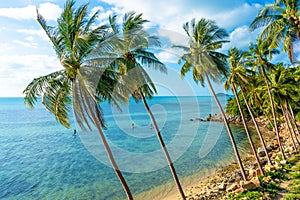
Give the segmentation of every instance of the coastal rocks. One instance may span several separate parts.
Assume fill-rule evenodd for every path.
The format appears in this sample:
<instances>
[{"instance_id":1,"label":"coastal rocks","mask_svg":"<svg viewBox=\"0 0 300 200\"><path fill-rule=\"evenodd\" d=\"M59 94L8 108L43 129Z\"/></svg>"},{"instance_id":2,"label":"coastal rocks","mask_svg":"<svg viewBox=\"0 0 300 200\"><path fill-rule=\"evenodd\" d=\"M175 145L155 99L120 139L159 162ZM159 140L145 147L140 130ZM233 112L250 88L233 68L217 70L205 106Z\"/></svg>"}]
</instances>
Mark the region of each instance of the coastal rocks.
<instances>
[{"instance_id":1,"label":"coastal rocks","mask_svg":"<svg viewBox=\"0 0 300 200\"><path fill-rule=\"evenodd\" d=\"M232 184L226 189L226 192L231 192L237 189L238 189L238 183L236 182Z\"/></svg>"},{"instance_id":2,"label":"coastal rocks","mask_svg":"<svg viewBox=\"0 0 300 200\"><path fill-rule=\"evenodd\" d=\"M206 117L205 121L210 121L223 122L223 116L220 114L210 114ZM241 123L241 121L242 121L240 116L231 115L229 114L225 114L227 121L231 123Z\"/></svg>"},{"instance_id":3,"label":"coastal rocks","mask_svg":"<svg viewBox=\"0 0 300 200\"><path fill-rule=\"evenodd\" d=\"M255 190L257 188L256 184L255 184L251 181L246 181L242 183L241 186L243 189L248 190Z\"/></svg>"},{"instance_id":4,"label":"coastal rocks","mask_svg":"<svg viewBox=\"0 0 300 200\"><path fill-rule=\"evenodd\" d=\"M266 155L266 153L264 149L265 148L259 147L257 151L258 155L261 157L267 156Z\"/></svg>"}]
</instances>

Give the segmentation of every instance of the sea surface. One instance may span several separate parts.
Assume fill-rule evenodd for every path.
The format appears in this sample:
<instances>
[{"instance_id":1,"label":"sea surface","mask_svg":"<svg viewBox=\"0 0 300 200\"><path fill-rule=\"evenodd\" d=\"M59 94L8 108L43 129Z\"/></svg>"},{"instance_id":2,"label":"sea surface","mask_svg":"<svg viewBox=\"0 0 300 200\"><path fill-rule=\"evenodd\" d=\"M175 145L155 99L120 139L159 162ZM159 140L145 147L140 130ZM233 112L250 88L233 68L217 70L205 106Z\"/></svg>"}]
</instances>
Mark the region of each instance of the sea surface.
<instances>
[{"instance_id":1,"label":"sea surface","mask_svg":"<svg viewBox=\"0 0 300 200\"><path fill-rule=\"evenodd\" d=\"M95 199L106 199L111 200L127 198L107 158L97 131L88 132L80 130L74 122L72 112L70 117L71 128L67 129L58 123L52 114L45 109L39 101L34 109L28 109L21 98L0 98L0 199ZM210 114L219 113L212 97L155 97L148 102L155 116L162 135L170 154L179 177L184 185L189 183L189 178L196 174L204 176L234 160L234 156L230 141L223 123L217 122L204 122L199 119L204 119ZM163 198L171 189L176 189L172 181L172 177L159 144L147 113L142 102L131 101L129 105L121 105L122 112L106 102L101 105L107 128L104 132L107 138L117 162L130 188L135 195L144 193L143 199L152 199L154 188ZM243 151L247 151L248 147L245 134L242 128L238 126L232 126L235 138L239 146ZM226 102L226 97L220 97L223 107ZM133 123L136 128L131 128ZM73 134L76 128L76 135Z\"/></svg>"}]
</instances>

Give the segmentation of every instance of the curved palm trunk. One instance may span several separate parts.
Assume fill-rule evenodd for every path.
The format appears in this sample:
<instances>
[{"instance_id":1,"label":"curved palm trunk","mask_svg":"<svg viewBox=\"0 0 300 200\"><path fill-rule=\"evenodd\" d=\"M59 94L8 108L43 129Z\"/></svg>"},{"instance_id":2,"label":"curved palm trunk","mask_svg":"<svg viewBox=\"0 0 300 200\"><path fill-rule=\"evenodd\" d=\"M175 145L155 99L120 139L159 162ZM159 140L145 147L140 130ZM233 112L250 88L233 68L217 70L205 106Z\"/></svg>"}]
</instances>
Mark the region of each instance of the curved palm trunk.
<instances>
[{"instance_id":1,"label":"curved palm trunk","mask_svg":"<svg viewBox=\"0 0 300 200\"><path fill-rule=\"evenodd\" d=\"M273 120L275 131L277 138L280 150L282 154L283 159L286 160L286 159L283 148L280 138L278 129L276 116L275 109L271 93L269 84L264 70L263 69L263 74L267 88L269 98L271 106L272 116L273 116Z\"/></svg>"},{"instance_id":2,"label":"curved palm trunk","mask_svg":"<svg viewBox=\"0 0 300 200\"><path fill-rule=\"evenodd\" d=\"M116 174L119 180L120 181L125 192L128 200L133 200L133 197L131 192L128 186L124 177L123 176L121 171L120 171L110 148L103 132L101 126L99 117L94 113L93 107L88 99L84 94L83 97L81 97L85 99L86 106L88 110L89 109L90 116L93 123L96 127L100 136L109 159Z\"/></svg>"},{"instance_id":3,"label":"curved palm trunk","mask_svg":"<svg viewBox=\"0 0 300 200\"><path fill-rule=\"evenodd\" d=\"M287 121L292 132L295 138L296 143L297 141L298 146L300 146L299 139L298 141L297 135L293 126L291 122L289 112L287 106L287 105L286 103L284 109L285 107L285 113Z\"/></svg>"},{"instance_id":4,"label":"curved palm trunk","mask_svg":"<svg viewBox=\"0 0 300 200\"><path fill-rule=\"evenodd\" d=\"M206 78L209 85L209 87L212 93L215 100L220 111L228 133L233 147L236 158L241 171L242 176L245 181L247 180L245 173L244 167L243 167L241 159L237 148L236 143L233 136L232 132L230 128L225 114L216 95L212 86L209 78L206 72L204 72Z\"/></svg>"},{"instance_id":5,"label":"curved palm trunk","mask_svg":"<svg viewBox=\"0 0 300 200\"><path fill-rule=\"evenodd\" d=\"M257 154L256 148L255 147L253 143L253 141L249 132L249 130L245 120L244 116L240 103L238 95L236 91L236 88L234 84L233 83L231 84L233 93L234 93L235 99L237 103L239 111L241 115L242 120L248 139L256 161L260 171L263 176L264 174L264 172L258 157ZM267 155L267 152L266 153Z\"/></svg>"},{"instance_id":6,"label":"curved palm trunk","mask_svg":"<svg viewBox=\"0 0 300 200\"><path fill-rule=\"evenodd\" d=\"M298 151L297 150L297 149L292 133L292 131L288 122L287 116L285 111L282 105L281 106L281 107L285 120L286 125L291 138L294 149L294 152Z\"/></svg>"},{"instance_id":7,"label":"curved palm trunk","mask_svg":"<svg viewBox=\"0 0 300 200\"><path fill-rule=\"evenodd\" d=\"M287 109L287 114L290 125L292 127L295 138L298 144L299 147L300 145L300 143L298 139L299 133L299 131L297 125L295 125L296 123L294 120L293 122L293 118L291 123L290 117L291 119L292 117L289 111Z\"/></svg>"},{"instance_id":8,"label":"curved palm trunk","mask_svg":"<svg viewBox=\"0 0 300 200\"><path fill-rule=\"evenodd\" d=\"M156 132L156 134L162 149L164 153L166 158L171 172L174 180L176 184L178 190L182 199L185 200L186 198L183 190L178 177L171 159L168 151L162 137L158 127L155 119L152 112L149 107L143 94L142 91L139 91L141 97L144 105L148 113L153 125Z\"/></svg>"},{"instance_id":9,"label":"curved palm trunk","mask_svg":"<svg viewBox=\"0 0 300 200\"><path fill-rule=\"evenodd\" d=\"M265 151L268 162L268 164L272 164L271 160L266 147L265 142L262 135L259 127L256 120L250 107L249 106L248 102L243 91L243 88L241 88L241 92L246 106L251 117L256 129L258 134L264 150Z\"/></svg>"},{"instance_id":10,"label":"curved palm trunk","mask_svg":"<svg viewBox=\"0 0 300 200\"><path fill-rule=\"evenodd\" d=\"M289 108L289 112L288 112L292 119L292 121L295 127L296 133L297 131L297 136L300 136L300 133L299 128L295 119L294 113L292 108L290 104L288 103Z\"/></svg>"}]
</instances>

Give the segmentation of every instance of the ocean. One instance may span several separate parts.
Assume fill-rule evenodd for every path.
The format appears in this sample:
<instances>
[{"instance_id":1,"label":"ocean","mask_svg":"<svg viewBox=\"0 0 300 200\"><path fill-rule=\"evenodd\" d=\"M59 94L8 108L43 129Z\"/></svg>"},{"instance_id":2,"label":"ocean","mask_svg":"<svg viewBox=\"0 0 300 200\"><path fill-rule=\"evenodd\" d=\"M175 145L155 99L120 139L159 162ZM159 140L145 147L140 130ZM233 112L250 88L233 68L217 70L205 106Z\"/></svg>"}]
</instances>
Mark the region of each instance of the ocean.
<instances>
[{"instance_id":1,"label":"ocean","mask_svg":"<svg viewBox=\"0 0 300 200\"><path fill-rule=\"evenodd\" d=\"M21 98L0 98L0 199L103 199L113 200L127 198L107 158L97 132L84 132L77 127L71 114L71 128L67 129L58 123L52 114L47 111L39 101L34 110L28 109ZM219 113L212 97L174 97L155 97L148 102L155 116L162 135L169 151L179 178L184 186L202 177L208 176L216 170L235 160L229 137L223 123L200 121L210 114ZM163 197L176 188L147 113L142 102L131 101L129 105L121 105L122 112L106 102L102 104L103 112L107 128L104 132L115 156L118 164L133 194L141 199L152 199L156 196ZM235 138L240 149L244 152L248 151L248 145L244 131L241 126L232 126ZM226 97L220 97L223 107L226 103ZM74 128L77 134L73 136ZM133 123L136 128L131 128Z\"/></svg>"}]
</instances>

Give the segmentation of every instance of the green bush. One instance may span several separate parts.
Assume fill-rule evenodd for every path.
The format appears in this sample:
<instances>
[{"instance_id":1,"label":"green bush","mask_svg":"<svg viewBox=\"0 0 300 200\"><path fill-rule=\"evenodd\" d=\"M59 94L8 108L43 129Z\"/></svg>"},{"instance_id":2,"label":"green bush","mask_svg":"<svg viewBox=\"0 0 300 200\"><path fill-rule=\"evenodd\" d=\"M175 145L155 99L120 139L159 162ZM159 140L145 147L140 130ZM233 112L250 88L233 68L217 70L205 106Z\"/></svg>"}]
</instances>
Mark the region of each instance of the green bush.
<instances>
[{"instance_id":1,"label":"green bush","mask_svg":"<svg viewBox=\"0 0 300 200\"><path fill-rule=\"evenodd\" d=\"M263 194L261 192L257 191L247 191L245 192L244 192L240 194L236 195L233 193L229 193L228 198L228 200L237 200L242 198L246 198L252 200L256 200L260 198L261 197L263 197Z\"/></svg>"}]
</instances>

